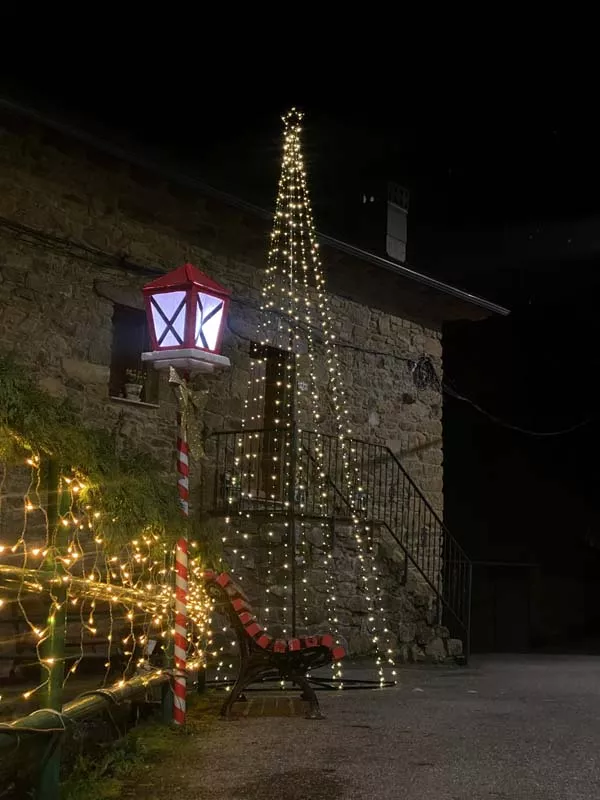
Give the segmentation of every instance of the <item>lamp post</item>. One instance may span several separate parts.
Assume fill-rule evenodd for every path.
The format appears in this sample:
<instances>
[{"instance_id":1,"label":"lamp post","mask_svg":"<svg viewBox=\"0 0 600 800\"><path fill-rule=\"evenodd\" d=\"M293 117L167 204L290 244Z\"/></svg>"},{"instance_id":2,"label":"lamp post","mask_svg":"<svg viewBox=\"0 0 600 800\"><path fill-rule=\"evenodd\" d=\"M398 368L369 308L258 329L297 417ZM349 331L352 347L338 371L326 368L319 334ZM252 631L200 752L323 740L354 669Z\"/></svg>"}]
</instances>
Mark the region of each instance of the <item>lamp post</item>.
<instances>
[{"instance_id":1,"label":"lamp post","mask_svg":"<svg viewBox=\"0 0 600 800\"><path fill-rule=\"evenodd\" d=\"M189 451L187 435L187 418L191 394L188 383L191 376L230 366L229 359L219 354L230 300L230 292L190 264L185 264L175 270L155 280L143 288L150 338L153 350L142 354L142 360L153 364L156 369L169 371L169 382L176 392L178 402L177 421L177 457L178 491L181 510L186 522L189 515ZM176 546L175 573L175 604L174 669L172 719L175 724L184 725L186 712L187 605L188 573L187 524ZM171 710L165 706L164 710L170 715Z\"/></svg>"}]
</instances>

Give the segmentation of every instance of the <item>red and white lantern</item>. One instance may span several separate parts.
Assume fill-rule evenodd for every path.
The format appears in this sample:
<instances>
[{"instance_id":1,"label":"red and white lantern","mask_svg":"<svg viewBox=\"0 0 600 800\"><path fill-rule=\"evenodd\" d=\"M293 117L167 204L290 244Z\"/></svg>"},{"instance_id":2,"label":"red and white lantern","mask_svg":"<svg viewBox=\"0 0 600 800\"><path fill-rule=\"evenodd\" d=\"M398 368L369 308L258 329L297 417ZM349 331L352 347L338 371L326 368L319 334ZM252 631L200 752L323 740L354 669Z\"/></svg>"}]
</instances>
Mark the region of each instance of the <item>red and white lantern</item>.
<instances>
[{"instance_id":1,"label":"red and white lantern","mask_svg":"<svg viewBox=\"0 0 600 800\"><path fill-rule=\"evenodd\" d=\"M142 354L142 360L153 363L157 369L173 368L176 372L171 374L170 383L179 386L178 395L180 403L177 420L177 451L178 491L182 513L187 519L189 511L189 451L184 411L185 398L189 396L187 381L192 373L213 371L216 367L229 367L229 359L221 355L220 351L230 300L230 293L191 264L185 264L172 272L160 277L143 288L149 329L153 350ZM188 572L187 538L183 537L177 543L175 559L175 612L173 703L173 722L179 726L185 723L186 710L187 614Z\"/></svg>"},{"instance_id":2,"label":"red and white lantern","mask_svg":"<svg viewBox=\"0 0 600 800\"><path fill-rule=\"evenodd\" d=\"M210 371L216 366L229 366L229 361L220 355L223 333L227 317L230 299L230 292L189 263L147 284L143 289L150 336L153 352L143 354L143 360L154 362L157 368L172 366L195 371Z\"/></svg>"}]
</instances>

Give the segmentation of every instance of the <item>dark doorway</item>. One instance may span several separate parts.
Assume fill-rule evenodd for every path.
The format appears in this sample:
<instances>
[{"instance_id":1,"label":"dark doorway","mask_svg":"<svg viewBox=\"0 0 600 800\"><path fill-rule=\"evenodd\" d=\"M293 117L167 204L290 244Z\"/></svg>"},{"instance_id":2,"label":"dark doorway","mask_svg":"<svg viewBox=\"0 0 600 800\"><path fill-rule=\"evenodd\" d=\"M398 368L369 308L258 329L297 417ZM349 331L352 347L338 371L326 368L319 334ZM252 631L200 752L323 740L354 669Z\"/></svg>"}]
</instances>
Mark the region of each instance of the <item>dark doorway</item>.
<instances>
[{"instance_id":1,"label":"dark doorway","mask_svg":"<svg viewBox=\"0 0 600 800\"><path fill-rule=\"evenodd\" d=\"M473 563L473 596L477 601L473 603L472 614L472 640L473 650L477 652L528 652L531 647L531 629L530 608L532 569L529 565L516 565L485 563Z\"/></svg>"},{"instance_id":2,"label":"dark doorway","mask_svg":"<svg viewBox=\"0 0 600 800\"><path fill-rule=\"evenodd\" d=\"M295 414L296 374L295 353L266 345L252 344L251 356L264 363L263 409L262 426L263 430L258 469L258 487L263 496L275 500L286 500L285 492L289 487L285 487L284 476L288 473L286 469L286 452L290 444L289 437L292 431Z\"/></svg>"}]
</instances>

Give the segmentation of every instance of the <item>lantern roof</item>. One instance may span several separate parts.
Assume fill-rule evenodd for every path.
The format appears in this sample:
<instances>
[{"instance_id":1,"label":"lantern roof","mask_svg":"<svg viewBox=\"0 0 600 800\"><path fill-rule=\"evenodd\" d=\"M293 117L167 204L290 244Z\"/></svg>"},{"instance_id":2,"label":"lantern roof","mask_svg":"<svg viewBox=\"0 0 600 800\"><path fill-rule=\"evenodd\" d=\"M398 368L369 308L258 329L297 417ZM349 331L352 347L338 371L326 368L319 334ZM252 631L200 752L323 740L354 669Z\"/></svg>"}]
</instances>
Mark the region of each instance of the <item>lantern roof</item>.
<instances>
[{"instance_id":1,"label":"lantern roof","mask_svg":"<svg viewBox=\"0 0 600 800\"><path fill-rule=\"evenodd\" d=\"M195 285L209 292L229 297L231 292L206 275L190 263L187 263L166 274L161 276L150 283L144 286L144 291L150 291L160 289L173 289L190 285Z\"/></svg>"}]
</instances>

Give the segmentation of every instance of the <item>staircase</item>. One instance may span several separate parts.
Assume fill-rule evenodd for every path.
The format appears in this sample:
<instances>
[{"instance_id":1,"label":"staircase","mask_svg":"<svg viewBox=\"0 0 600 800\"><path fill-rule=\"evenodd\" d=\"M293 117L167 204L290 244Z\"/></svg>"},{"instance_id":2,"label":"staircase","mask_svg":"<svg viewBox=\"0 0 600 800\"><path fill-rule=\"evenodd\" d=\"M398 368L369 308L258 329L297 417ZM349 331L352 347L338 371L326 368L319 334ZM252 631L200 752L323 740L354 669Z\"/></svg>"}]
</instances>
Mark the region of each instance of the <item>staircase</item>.
<instances>
[{"instance_id":1,"label":"staircase","mask_svg":"<svg viewBox=\"0 0 600 800\"><path fill-rule=\"evenodd\" d=\"M404 582L410 575L425 586L437 605L437 621L449 628L453 637L462 639L467 657L469 652L471 573L471 562L399 460L388 447L355 439L307 431L292 430L246 430L213 434L212 513L220 515L246 514L284 517L288 519L353 520L379 532L380 538L387 540L403 553L405 567Z\"/></svg>"}]
</instances>

